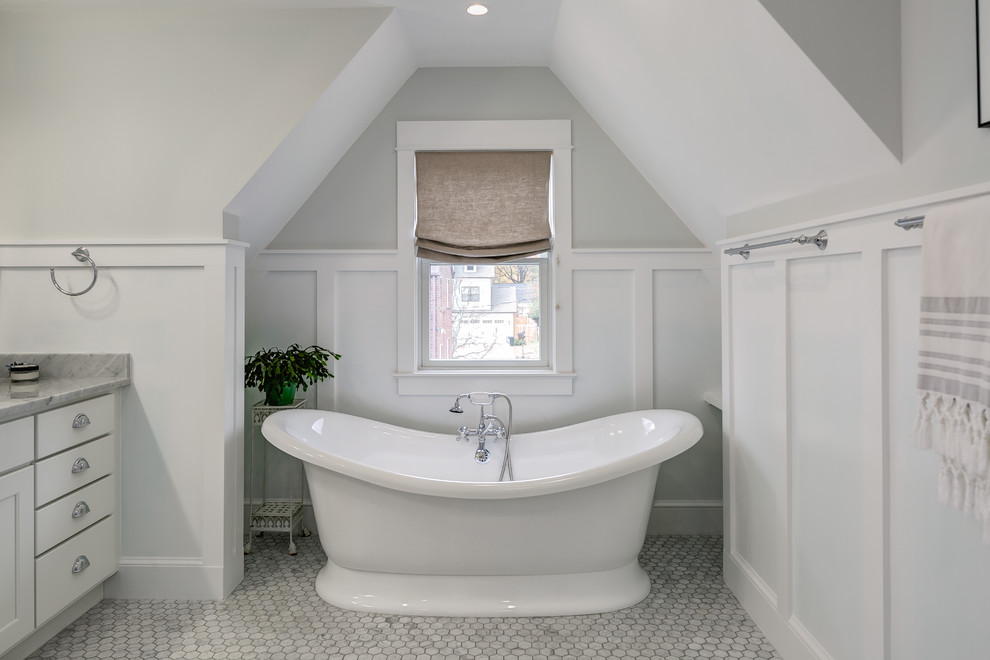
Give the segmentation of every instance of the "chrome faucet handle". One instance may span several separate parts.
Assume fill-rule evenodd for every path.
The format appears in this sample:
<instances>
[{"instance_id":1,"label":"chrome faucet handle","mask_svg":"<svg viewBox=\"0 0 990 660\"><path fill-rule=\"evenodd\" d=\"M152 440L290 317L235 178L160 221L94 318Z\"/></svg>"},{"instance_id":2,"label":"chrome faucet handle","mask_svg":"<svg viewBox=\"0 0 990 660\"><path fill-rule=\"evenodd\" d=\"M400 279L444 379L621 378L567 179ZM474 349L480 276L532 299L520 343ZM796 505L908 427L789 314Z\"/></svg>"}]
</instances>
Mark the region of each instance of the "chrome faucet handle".
<instances>
[{"instance_id":1,"label":"chrome faucet handle","mask_svg":"<svg viewBox=\"0 0 990 660\"><path fill-rule=\"evenodd\" d=\"M458 434L456 440L459 441L463 440L466 441L468 440L468 436L469 430L467 426L462 426L457 428Z\"/></svg>"},{"instance_id":2,"label":"chrome faucet handle","mask_svg":"<svg viewBox=\"0 0 990 660\"><path fill-rule=\"evenodd\" d=\"M506 432L505 425L499 417L491 414L485 414L482 421L485 423L483 431L481 433L486 436L494 434L498 438L504 438Z\"/></svg>"}]
</instances>

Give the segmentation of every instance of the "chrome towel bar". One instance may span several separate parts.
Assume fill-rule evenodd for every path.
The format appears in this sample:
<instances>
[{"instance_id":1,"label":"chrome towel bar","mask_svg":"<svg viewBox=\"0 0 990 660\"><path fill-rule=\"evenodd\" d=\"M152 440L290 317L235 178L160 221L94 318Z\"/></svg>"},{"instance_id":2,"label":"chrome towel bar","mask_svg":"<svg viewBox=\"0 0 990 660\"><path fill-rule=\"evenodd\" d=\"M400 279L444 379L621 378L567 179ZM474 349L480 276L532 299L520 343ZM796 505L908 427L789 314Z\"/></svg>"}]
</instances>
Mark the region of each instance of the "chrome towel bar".
<instances>
[{"instance_id":1,"label":"chrome towel bar","mask_svg":"<svg viewBox=\"0 0 990 660\"><path fill-rule=\"evenodd\" d=\"M727 249L723 252L727 255L740 255L745 259L749 258L751 250L794 243L797 243L802 245L811 243L817 246L821 250L825 250L828 243L828 236L826 230L822 230L813 236L806 236L804 235L793 237L751 245L747 243L742 246Z\"/></svg>"},{"instance_id":2,"label":"chrome towel bar","mask_svg":"<svg viewBox=\"0 0 990 660\"><path fill-rule=\"evenodd\" d=\"M920 215L916 216L913 216L901 218L894 222L895 226L908 230L922 227L924 223L925 217L924 215Z\"/></svg>"}]
</instances>

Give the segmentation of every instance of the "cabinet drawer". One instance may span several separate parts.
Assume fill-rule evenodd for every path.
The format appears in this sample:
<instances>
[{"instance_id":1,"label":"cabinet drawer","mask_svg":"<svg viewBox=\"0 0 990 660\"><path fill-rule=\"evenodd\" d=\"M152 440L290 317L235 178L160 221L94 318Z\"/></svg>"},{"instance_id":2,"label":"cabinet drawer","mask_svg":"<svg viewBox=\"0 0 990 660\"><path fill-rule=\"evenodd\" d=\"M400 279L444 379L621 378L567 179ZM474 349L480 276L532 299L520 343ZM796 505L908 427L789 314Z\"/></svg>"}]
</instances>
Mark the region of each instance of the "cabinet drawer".
<instances>
[{"instance_id":1,"label":"cabinet drawer","mask_svg":"<svg viewBox=\"0 0 990 660\"><path fill-rule=\"evenodd\" d=\"M113 472L115 468L115 436L109 435L40 461L36 462L36 506L41 506Z\"/></svg>"},{"instance_id":2,"label":"cabinet drawer","mask_svg":"<svg viewBox=\"0 0 990 660\"><path fill-rule=\"evenodd\" d=\"M37 415L37 458L42 458L113 431L115 426L115 415L114 394L108 394L103 396L42 413Z\"/></svg>"},{"instance_id":3,"label":"cabinet drawer","mask_svg":"<svg viewBox=\"0 0 990 660\"><path fill-rule=\"evenodd\" d=\"M22 419L0 424L0 473L30 462L34 455L34 422L32 416Z\"/></svg>"},{"instance_id":4,"label":"cabinet drawer","mask_svg":"<svg viewBox=\"0 0 990 660\"><path fill-rule=\"evenodd\" d=\"M37 510L35 516L35 554L41 554L66 539L81 531L90 525L115 512L116 492L116 482L114 474L104 478L59 499Z\"/></svg>"},{"instance_id":5,"label":"cabinet drawer","mask_svg":"<svg viewBox=\"0 0 990 660\"><path fill-rule=\"evenodd\" d=\"M110 516L38 558L36 562L36 625L40 626L70 603L103 581L117 570L116 516Z\"/></svg>"}]
</instances>

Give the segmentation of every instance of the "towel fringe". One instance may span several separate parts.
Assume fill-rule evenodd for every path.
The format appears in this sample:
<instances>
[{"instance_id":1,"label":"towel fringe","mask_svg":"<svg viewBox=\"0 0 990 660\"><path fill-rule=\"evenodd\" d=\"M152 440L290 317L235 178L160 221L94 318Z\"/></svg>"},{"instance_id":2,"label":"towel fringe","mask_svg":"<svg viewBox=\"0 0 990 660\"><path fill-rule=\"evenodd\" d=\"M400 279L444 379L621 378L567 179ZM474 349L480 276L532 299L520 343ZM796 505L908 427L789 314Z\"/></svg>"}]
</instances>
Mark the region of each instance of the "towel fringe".
<instances>
[{"instance_id":1,"label":"towel fringe","mask_svg":"<svg viewBox=\"0 0 990 660\"><path fill-rule=\"evenodd\" d=\"M982 522L984 543L990 544L990 409L980 404L944 394L924 390L920 394L918 415L915 427L914 444L923 449L934 449L941 457L938 493L939 500Z\"/></svg>"}]
</instances>

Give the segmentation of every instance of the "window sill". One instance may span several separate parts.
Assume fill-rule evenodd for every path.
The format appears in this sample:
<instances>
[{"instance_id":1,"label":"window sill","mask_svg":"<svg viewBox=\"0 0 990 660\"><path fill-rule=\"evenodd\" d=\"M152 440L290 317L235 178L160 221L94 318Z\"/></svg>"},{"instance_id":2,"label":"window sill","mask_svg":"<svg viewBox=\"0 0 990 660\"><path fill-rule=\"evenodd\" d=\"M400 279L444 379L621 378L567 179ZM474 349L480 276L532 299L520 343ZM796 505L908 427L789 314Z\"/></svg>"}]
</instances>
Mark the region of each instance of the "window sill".
<instances>
[{"instance_id":1,"label":"window sill","mask_svg":"<svg viewBox=\"0 0 990 660\"><path fill-rule=\"evenodd\" d=\"M483 390L501 392L511 396L551 395L570 396L573 392L573 384L576 374L547 371L422 371L413 373L395 373L398 395L456 395L460 393Z\"/></svg>"}]
</instances>

